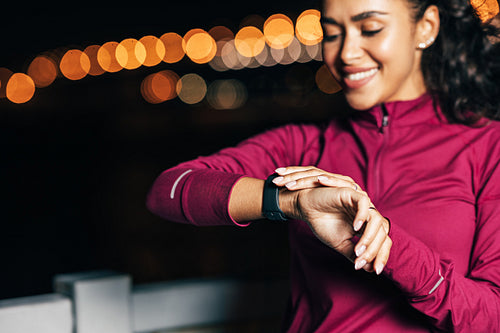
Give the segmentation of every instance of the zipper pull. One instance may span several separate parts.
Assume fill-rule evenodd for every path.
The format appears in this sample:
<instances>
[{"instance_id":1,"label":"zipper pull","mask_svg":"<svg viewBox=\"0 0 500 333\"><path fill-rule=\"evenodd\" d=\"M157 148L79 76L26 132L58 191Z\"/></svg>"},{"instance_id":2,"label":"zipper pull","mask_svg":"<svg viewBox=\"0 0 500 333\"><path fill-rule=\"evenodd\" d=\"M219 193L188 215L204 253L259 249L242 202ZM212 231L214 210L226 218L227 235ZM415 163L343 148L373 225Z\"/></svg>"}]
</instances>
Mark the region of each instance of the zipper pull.
<instances>
[{"instance_id":1,"label":"zipper pull","mask_svg":"<svg viewBox=\"0 0 500 333\"><path fill-rule=\"evenodd\" d=\"M383 112L382 122L380 130L381 133L384 133L384 128L388 126L389 119L389 115L385 105L384 103L381 104L382 114Z\"/></svg>"}]
</instances>

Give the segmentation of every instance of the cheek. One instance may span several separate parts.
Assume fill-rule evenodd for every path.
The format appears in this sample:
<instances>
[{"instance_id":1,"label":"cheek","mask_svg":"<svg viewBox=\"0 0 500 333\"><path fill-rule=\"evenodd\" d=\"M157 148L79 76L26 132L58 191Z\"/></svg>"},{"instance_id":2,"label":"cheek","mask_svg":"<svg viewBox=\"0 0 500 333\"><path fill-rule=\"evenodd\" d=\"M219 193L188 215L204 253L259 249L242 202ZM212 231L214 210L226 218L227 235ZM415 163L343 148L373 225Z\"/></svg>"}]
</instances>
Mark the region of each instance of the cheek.
<instances>
[{"instance_id":1,"label":"cheek","mask_svg":"<svg viewBox=\"0 0 500 333\"><path fill-rule=\"evenodd\" d=\"M338 79L339 75L336 70L336 66L335 66L338 61L339 53L339 48L332 45L323 44L322 47L323 58L323 62L328 68L333 75Z\"/></svg>"},{"instance_id":2,"label":"cheek","mask_svg":"<svg viewBox=\"0 0 500 333\"><path fill-rule=\"evenodd\" d=\"M398 71L405 70L410 68L415 54L415 50L411 41L411 37L403 38L393 33L394 38L386 38L377 42L374 41L371 55L374 59L385 67Z\"/></svg>"}]
</instances>

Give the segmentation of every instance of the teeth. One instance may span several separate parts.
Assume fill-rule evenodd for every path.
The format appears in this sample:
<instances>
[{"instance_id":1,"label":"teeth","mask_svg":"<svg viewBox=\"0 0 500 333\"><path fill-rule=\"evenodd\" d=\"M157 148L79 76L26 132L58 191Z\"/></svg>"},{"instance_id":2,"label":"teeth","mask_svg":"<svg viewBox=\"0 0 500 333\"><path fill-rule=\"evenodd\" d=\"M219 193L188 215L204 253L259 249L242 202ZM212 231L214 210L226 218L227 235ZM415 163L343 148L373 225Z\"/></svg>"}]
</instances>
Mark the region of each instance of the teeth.
<instances>
[{"instance_id":1,"label":"teeth","mask_svg":"<svg viewBox=\"0 0 500 333\"><path fill-rule=\"evenodd\" d=\"M364 72L360 72L353 74L348 74L347 73L346 78L352 81L355 81L363 79L373 75L378 71L378 68L374 68L372 69Z\"/></svg>"}]
</instances>

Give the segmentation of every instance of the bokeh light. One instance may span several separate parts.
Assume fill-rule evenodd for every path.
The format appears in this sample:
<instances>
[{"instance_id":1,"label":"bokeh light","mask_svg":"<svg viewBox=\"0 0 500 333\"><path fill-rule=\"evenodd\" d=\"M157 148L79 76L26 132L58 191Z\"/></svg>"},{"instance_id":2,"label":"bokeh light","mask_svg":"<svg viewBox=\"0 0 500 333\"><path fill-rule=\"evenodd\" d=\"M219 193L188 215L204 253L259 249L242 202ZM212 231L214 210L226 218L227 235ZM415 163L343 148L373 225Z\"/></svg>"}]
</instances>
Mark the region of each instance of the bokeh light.
<instances>
[{"instance_id":1,"label":"bokeh light","mask_svg":"<svg viewBox=\"0 0 500 333\"><path fill-rule=\"evenodd\" d=\"M266 42L271 48L282 49L288 47L292 41L294 36L294 28L292 20L287 16L283 14L274 14L265 21L263 30Z\"/></svg>"},{"instance_id":2,"label":"bokeh light","mask_svg":"<svg viewBox=\"0 0 500 333\"><path fill-rule=\"evenodd\" d=\"M56 78L58 73L56 61L50 57L46 55L39 55L31 62L27 70L27 74L32 78L34 82L36 87L41 88L46 87L53 83Z\"/></svg>"},{"instance_id":3,"label":"bokeh light","mask_svg":"<svg viewBox=\"0 0 500 333\"><path fill-rule=\"evenodd\" d=\"M212 107L216 109L235 109L240 107L245 104L248 95L245 86L241 81L233 79L228 80L217 80L211 83L207 91L207 100Z\"/></svg>"},{"instance_id":4,"label":"bokeh light","mask_svg":"<svg viewBox=\"0 0 500 333\"><path fill-rule=\"evenodd\" d=\"M320 20L321 15L319 11L314 9L310 9L301 13L297 19L296 24L295 30L296 36L301 43L305 45L312 45L317 44L321 42L323 38L323 34L321 25Z\"/></svg>"},{"instance_id":5,"label":"bokeh light","mask_svg":"<svg viewBox=\"0 0 500 333\"><path fill-rule=\"evenodd\" d=\"M224 26L213 26L208 32L216 42L223 41L228 41L234 39L234 33L228 28ZM218 49L217 51L217 55L220 55Z\"/></svg>"},{"instance_id":6,"label":"bokeh light","mask_svg":"<svg viewBox=\"0 0 500 333\"><path fill-rule=\"evenodd\" d=\"M139 41L145 48L146 56L143 62L144 66L150 67L158 65L164 58L166 52L164 44L160 39L152 35L148 35L141 38Z\"/></svg>"},{"instance_id":7,"label":"bokeh light","mask_svg":"<svg viewBox=\"0 0 500 333\"><path fill-rule=\"evenodd\" d=\"M123 68L131 70L140 67L144 62L146 58L146 50L143 44L137 40L132 38L129 38L122 41L117 45L116 50L116 60Z\"/></svg>"},{"instance_id":8,"label":"bokeh light","mask_svg":"<svg viewBox=\"0 0 500 333\"><path fill-rule=\"evenodd\" d=\"M251 58L247 57L236 51L235 42L237 41L233 40L226 43L223 47L221 53L221 57L224 65L228 68L234 70L238 70L244 68L249 64L250 64Z\"/></svg>"},{"instance_id":9,"label":"bokeh light","mask_svg":"<svg viewBox=\"0 0 500 333\"><path fill-rule=\"evenodd\" d=\"M7 68L1 67L0 70L0 98L5 98L6 96L6 87L8 82L10 78L13 74L13 72Z\"/></svg>"},{"instance_id":10,"label":"bokeh light","mask_svg":"<svg viewBox=\"0 0 500 333\"><path fill-rule=\"evenodd\" d=\"M185 75L181 77L177 83L176 90L178 96L184 103L189 104L194 104L198 103L203 100L206 94L207 90L207 86L204 79L200 76L194 73L190 73Z\"/></svg>"},{"instance_id":11,"label":"bokeh light","mask_svg":"<svg viewBox=\"0 0 500 333\"><path fill-rule=\"evenodd\" d=\"M210 34L205 31L201 29L192 29L186 33L183 39L183 47L186 54L193 62L200 64L208 63L215 56L217 49L216 42Z\"/></svg>"},{"instance_id":12,"label":"bokeh light","mask_svg":"<svg viewBox=\"0 0 500 333\"><path fill-rule=\"evenodd\" d=\"M97 55L97 59L99 64L105 71L113 73L122 70L123 68L117 60L116 57L116 50L119 44L113 40L102 45L99 49Z\"/></svg>"},{"instance_id":13,"label":"bokeh light","mask_svg":"<svg viewBox=\"0 0 500 333\"><path fill-rule=\"evenodd\" d=\"M184 57L185 53L183 46L183 38L179 35L173 32L169 32L162 35L159 39L163 42L165 49L165 55L163 61L167 63L175 63L180 61Z\"/></svg>"},{"instance_id":14,"label":"bokeh light","mask_svg":"<svg viewBox=\"0 0 500 333\"><path fill-rule=\"evenodd\" d=\"M83 52L87 55L90 61L90 68L88 74L93 76L97 76L102 74L106 72L105 71L101 66L98 61L98 52L101 46L97 45L90 45L85 48Z\"/></svg>"},{"instance_id":15,"label":"bokeh light","mask_svg":"<svg viewBox=\"0 0 500 333\"><path fill-rule=\"evenodd\" d=\"M266 46L260 54L255 57L256 61L261 65L266 67L270 67L275 65L278 63L273 57L270 52L270 48L266 44ZM283 49L278 51L283 52Z\"/></svg>"},{"instance_id":16,"label":"bokeh light","mask_svg":"<svg viewBox=\"0 0 500 333\"><path fill-rule=\"evenodd\" d=\"M254 57L261 53L265 46L265 38L262 32L257 28L253 26L246 26L239 30L235 37L234 43L237 51L242 55L246 57Z\"/></svg>"},{"instance_id":17,"label":"bokeh light","mask_svg":"<svg viewBox=\"0 0 500 333\"><path fill-rule=\"evenodd\" d=\"M21 73L14 73L9 79L6 86L6 97L12 102L18 104L25 103L30 100L33 96L35 91L35 84L32 78L25 74Z\"/></svg>"},{"instance_id":18,"label":"bokeh light","mask_svg":"<svg viewBox=\"0 0 500 333\"><path fill-rule=\"evenodd\" d=\"M315 78L316 84L319 89L323 92L327 94L333 94L341 90L342 88L325 65L322 65L316 73Z\"/></svg>"},{"instance_id":19,"label":"bokeh light","mask_svg":"<svg viewBox=\"0 0 500 333\"><path fill-rule=\"evenodd\" d=\"M86 54L81 51L76 49L73 49L66 52L63 56L61 60L59 65L61 73L67 78L71 80L78 80L83 78L89 73L90 67L90 60Z\"/></svg>"},{"instance_id":20,"label":"bokeh light","mask_svg":"<svg viewBox=\"0 0 500 333\"><path fill-rule=\"evenodd\" d=\"M176 90L179 77L176 73L170 70L165 70L160 72L149 75L144 79L141 85L141 93L144 99L148 102L152 104L157 104L175 98L177 94Z\"/></svg>"}]
</instances>

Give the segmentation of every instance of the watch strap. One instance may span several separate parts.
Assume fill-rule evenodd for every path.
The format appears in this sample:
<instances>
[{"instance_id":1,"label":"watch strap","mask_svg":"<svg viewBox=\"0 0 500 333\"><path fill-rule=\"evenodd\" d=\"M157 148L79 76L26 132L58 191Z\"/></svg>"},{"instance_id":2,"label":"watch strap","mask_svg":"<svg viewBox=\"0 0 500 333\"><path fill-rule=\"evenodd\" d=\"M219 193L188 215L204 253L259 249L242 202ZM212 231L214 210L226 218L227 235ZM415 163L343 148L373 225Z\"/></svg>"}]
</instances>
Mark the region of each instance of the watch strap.
<instances>
[{"instance_id":1,"label":"watch strap","mask_svg":"<svg viewBox=\"0 0 500 333\"><path fill-rule=\"evenodd\" d=\"M267 219L275 221L286 221L288 220L284 212L280 209L279 202L279 187L273 183L273 179L279 176L278 174L274 173L267 178L264 185L263 195L262 210L263 214Z\"/></svg>"}]
</instances>

